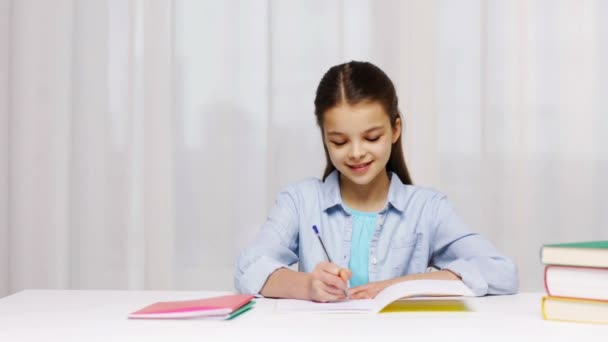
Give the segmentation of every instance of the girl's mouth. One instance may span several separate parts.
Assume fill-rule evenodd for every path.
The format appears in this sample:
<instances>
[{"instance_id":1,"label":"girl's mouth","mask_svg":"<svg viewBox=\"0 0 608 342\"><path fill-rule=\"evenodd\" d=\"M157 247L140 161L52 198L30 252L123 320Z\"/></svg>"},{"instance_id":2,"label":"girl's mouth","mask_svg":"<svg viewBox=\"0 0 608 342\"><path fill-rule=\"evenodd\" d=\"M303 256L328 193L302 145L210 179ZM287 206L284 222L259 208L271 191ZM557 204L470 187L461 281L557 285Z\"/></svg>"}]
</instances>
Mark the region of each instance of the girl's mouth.
<instances>
[{"instance_id":1,"label":"girl's mouth","mask_svg":"<svg viewBox=\"0 0 608 342\"><path fill-rule=\"evenodd\" d=\"M373 161L370 161L370 162L353 165L347 165L353 172L358 173L362 173L368 170L370 166Z\"/></svg>"}]
</instances>

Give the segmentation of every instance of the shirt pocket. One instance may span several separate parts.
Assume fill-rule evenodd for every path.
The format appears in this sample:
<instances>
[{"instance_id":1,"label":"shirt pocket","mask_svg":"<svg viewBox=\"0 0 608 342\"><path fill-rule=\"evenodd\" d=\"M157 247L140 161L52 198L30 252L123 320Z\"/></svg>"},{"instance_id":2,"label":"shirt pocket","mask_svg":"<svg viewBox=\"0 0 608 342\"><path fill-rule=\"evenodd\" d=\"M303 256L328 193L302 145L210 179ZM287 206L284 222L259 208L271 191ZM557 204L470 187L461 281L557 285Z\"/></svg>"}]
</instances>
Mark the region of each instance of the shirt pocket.
<instances>
[{"instance_id":1,"label":"shirt pocket","mask_svg":"<svg viewBox=\"0 0 608 342\"><path fill-rule=\"evenodd\" d=\"M391 241L388 258L390 265L392 276L395 277L402 276L407 274L416 272L418 261L416 255L416 251L420 248L419 243L423 234L419 233L418 233L401 236Z\"/></svg>"},{"instance_id":2,"label":"shirt pocket","mask_svg":"<svg viewBox=\"0 0 608 342\"><path fill-rule=\"evenodd\" d=\"M421 235L421 233L415 233L413 234L409 234L397 237L397 238L392 240L390 244L390 248L393 249L398 249L411 247L416 245Z\"/></svg>"}]
</instances>

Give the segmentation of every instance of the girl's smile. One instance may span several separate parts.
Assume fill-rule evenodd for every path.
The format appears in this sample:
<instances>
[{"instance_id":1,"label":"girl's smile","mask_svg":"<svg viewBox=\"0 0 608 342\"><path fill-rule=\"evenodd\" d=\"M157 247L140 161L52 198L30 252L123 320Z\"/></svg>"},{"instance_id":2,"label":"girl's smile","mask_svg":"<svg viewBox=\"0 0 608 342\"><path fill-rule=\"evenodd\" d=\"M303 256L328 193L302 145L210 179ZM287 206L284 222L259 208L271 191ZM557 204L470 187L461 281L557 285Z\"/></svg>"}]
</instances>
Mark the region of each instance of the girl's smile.
<instances>
[{"instance_id":1,"label":"girl's smile","mask_svg":"<svg viewBox=\"0 0 608 342\"><path fill-rule=\"evenodd\" d=\"M352 165L348 164L347 165L354 173L359 174L363 174L369 170L371 165L373 161L372 161L365 163L361 163Z\"/></svg>"}]
</instances>

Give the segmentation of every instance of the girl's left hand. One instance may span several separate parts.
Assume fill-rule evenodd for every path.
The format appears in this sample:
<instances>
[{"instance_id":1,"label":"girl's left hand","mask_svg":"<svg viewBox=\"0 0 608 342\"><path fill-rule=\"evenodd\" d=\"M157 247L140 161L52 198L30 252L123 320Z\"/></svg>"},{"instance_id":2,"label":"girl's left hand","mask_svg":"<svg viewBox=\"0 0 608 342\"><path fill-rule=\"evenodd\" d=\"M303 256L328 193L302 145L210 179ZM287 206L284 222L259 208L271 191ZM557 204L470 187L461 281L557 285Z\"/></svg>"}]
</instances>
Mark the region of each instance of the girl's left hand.
<instances>
[{"instance_id":1,"label":"girl's left hand","mask_svg":"<svg viewBox=\"0 0 608 342\"><path fill-rule=\"evenodd\" d=\"M351 288L347 290L349 298L352 299L371 299L375 297L378 293L388 286L392 285L392 280L388 280L373 282L355 287Z\"/></svg>"}]
</instances>

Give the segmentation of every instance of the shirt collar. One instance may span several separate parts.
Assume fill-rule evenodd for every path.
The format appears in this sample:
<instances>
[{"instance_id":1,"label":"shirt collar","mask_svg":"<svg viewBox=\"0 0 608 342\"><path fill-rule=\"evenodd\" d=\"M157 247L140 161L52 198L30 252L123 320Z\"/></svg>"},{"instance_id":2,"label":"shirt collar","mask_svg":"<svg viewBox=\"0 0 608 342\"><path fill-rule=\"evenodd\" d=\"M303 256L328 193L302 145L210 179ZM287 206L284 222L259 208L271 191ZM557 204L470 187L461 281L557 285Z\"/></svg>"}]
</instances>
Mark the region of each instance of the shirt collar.
<instances>
[{"instance_id":1,"label":"shirt collar","mask_svg":"<svg viewBox=\"0 0 608 342\"><path fill-rule=\"evenodd\" d=\"M339 184L339 171L334 169L326 178L322 184L323 200L324 202L321 210L325 211L338 205L344 206L341 198ZM404 211L406 203L406 190L404 185L396 174L392 172L389 172L390 183L388 195L388 204L400 212Z\"/></svg>"}]
</instances>

